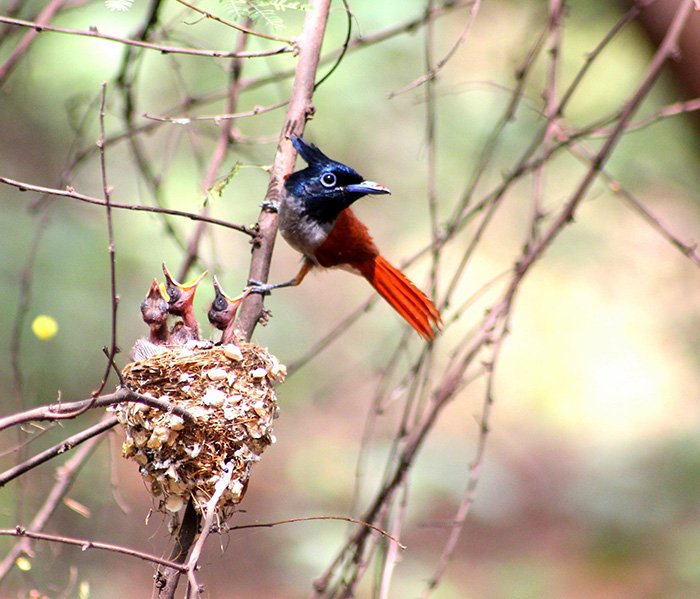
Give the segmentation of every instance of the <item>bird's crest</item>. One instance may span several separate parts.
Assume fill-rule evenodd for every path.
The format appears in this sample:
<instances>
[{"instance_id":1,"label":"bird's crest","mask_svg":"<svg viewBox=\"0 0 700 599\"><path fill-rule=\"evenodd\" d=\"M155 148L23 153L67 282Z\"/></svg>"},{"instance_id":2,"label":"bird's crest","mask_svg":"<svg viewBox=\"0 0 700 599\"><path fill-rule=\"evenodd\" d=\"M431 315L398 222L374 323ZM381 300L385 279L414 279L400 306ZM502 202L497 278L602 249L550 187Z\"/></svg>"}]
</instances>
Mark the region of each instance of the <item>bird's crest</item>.
<instances>
[{"instance_id":1,"label":"bird's crest","mask_svg":"<svg viewBox=\"0 0 700 599\"><path fill-rule=\"evenodd\" d=\"M310 165L322 163L334 162L328 157L318 148L315 145L308 143L300 136L292 135L291 140L296 150L306 162Z\"/></svg>"}]
</instances>

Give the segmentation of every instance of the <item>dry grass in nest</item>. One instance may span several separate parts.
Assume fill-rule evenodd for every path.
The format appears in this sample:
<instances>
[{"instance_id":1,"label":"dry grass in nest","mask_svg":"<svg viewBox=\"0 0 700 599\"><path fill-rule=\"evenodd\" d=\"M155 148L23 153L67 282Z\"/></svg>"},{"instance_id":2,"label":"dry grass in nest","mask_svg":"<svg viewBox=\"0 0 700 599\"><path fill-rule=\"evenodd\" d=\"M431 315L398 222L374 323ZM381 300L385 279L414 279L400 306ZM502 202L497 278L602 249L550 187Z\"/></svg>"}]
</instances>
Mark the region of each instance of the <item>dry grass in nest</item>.
<instances>
[{"instance_id":1,"label":"dry grass in nest","mask_svg":"<svg viewBox=\"0 0 700 599\"><path fill-rule=\"evenodd\" d=\"M124 403L115 408L117 415L126 432L123 455L136 461L154 496L159 499L158 509L175 515L192 497L196 509L200 512L213 493L227 463L233 466L233 477L217 507L217 514L221 522L229 518L245 494L252 464L259 460L264 449L273 442L272 425L278 409L274 384L283 380L286 373L285 367L264 348L252 344L230 345L216 347L192 348L186 346L167 349L144 360L128 364L123 371L125 383L139 393L165 400L184 409L195 419L189 423L179 416L137 403Z\"/></svg>"}]
</instances>

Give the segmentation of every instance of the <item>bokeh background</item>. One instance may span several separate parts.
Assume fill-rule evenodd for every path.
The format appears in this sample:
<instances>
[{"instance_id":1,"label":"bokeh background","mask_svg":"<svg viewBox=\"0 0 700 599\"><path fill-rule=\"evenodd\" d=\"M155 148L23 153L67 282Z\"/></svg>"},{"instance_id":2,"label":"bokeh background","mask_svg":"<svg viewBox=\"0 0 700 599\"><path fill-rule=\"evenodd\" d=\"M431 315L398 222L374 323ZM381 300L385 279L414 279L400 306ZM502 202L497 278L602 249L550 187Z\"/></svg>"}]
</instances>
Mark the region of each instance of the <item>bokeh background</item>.
<instances>
[{"instance_id":1,"label":"bokeh background","mask_svg":"<svg viewBox=\"0 0 700 599\"><path fill-rule=\"evenodd\" d=\"M522 284L499 365L487 448L476 499L453 559L434 598L467 598L690 597L700 595L700 328L700 274L696 267L602 182L591 189L575 218ZM101 348L110 342L111 308L105 213L101 208L0 186L0 394L4 415L35 405L86 398L98 386L106 363ZM378 484L402 408L402 389L374 420L372 442L361 441L376 390L404 326L386 305L377 303L336 341L298 370L280 389L281 415L275 427L277 441L258 464L236 524L322 515L358 515ZM365 199L356 207L387 258L398 264L424 247L431 237L427 204L426 105L423 87L395 94L425 71L424 29L418 28L350 52L315 95L316 114L305 135L329 154L392 188L392 197ZM0 176L49 187L71 185L82 193L102 197L101 175L95 151L77 164L74 158L97 140L100 84L107 81L107 135L124 131L115 78L125 49L118 43L49 32L41 33L0 89ZM436 84L437 193L441 220L448 217L474 173L477 157L513 96L515 73L547 21L547 2L484 2L465 42L441 72ZM479 431L485 385L480 381L464 388L442 414L411 471L402 555L395 571L391 597L418 597L432 574L464 490ZM210 597L300 597L331 561L349 530L345 522L315 521L234 532L208 544L201 576ZM626 133L608 164L609 171L682 241L693 242L700 231L698 120L680 113ZM170 550L165 520L153 507L135 465L120 458L120 431L114 432L85 466L68 496L87 508L82 513L62 504L47 531L121 544L160 555ZM34 588L51 597L149 597L153 571L147 563L107 553L36 542L29 571L13 570L0 595L27 597ZM291 365L370 295L366 282L340 272L312 274L299 289L278 291L265 301L273 316L254 338ZM135 95L137 123L153 124L143 114L181 117L222 113L227 60L143 52ZM163 260L176 269L184 254L157 216L118 210L113 214L117 257L119 366L126 364L131 343L145 332L137 307ZM512 187L459 285L453 308L475 295L474 301L445 335L444 362L455 340L479 323L490 298L483 285L512 268L526 239L534 184L527 178ZM140 141L167 206L195 212L203 205L202 181L216 141L220 123L206 119L187 124L159 123ZM637 21L627 25L595 62L564 116L569 127L583 126L612 113L629 100L656 48L653 36ZM284 112L279 110L235 122L240 136L219 176L239 160L241 169L211 205L211 215L245 225L256 222ZM483 197L498 183L541 126L547 63L543 58L532 67L517 115L506 127L474 197ZM567 85L629 5L591 0L570 3L562 29L561 82ZM96 1L72 2L52 20L52 25L133 37L151 3L141 0L119 13ZM248 237L211 226L202 245L202 262L232 294L244 286L249 264ZM28 523L53 483L61 457L0 489L0 528ZM232 49L237 36L169 1L161 14L175 44L212 49ZM153 204L152 190L138 173L133 147L126 140L107 146L107 171L114 201ZM368 36L423 14L424 1L352 2L355 31ZM31 436L30 454L98 420L98 413L75 420L2 433L3 467L16 463L18 443ZM565 152L547 162L543 209L554 212L571 193L587 168ZM640 118L687 97L683 80L669 70L642 107ZM435 21L435 56L443 56L455 42L469 16L465 6ZM241 111L286 99L291 81L281 78L275 84L245 89ZM294 56L246 61L243 78L270 76L294 67ZM297 268L298 256L280 240L275 251L271 280L286 280ZM343 44L348 20L339 2L334 6L324 48L329 52ZM50 314L60 325L56 337L41 341L29 327L38 314ZM26 30L0 24L0 63L8 57ZM304 12L284 11L277 34L297 36ZM407 269L418 285L427 287L427 258ZM203 323L212 292L207 281L196 300ZM184 219L169 220L184 240L196 225ZM450 247L443 266L448 272L467 247ZM234 19L229 4L209 1L201 6ZM31 17L47 3L29 0L17 15ZM422 341L411 336L403 361L421 351ZM0 15L10 14L17 2L0 1ZM3 556L16 539L0 537ZM174 109L192 96L208 100ZM24 382L18 394L15 358ZM20 303L28 284L26 314ZM130 507L124 514L115 493ZM596 149L601 137L585 140ZM358 593L371 596L369 582Z\"/></svg>"}]
</instances>

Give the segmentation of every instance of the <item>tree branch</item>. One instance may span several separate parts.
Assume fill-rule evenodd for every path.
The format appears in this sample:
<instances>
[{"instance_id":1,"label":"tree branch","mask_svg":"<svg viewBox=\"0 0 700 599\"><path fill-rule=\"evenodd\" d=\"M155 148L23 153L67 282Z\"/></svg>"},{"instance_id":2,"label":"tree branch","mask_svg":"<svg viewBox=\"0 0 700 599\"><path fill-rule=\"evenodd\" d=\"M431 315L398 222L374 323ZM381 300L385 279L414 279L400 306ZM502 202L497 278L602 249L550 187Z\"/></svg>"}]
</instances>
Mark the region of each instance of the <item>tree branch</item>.
<instances>
[{"instance_id":1,"label":"tree branch","mask_svg":"<svg viewBox=\"0 0 700 599\"><path fill-rule=\"evenodd\" d=\"M213 218L184 211L144 205L109 202L112 208L135 211L158 213L187 218L194 221L201 221L241 232L253 238L257 235L256 229ZM72 187L68 187L64 190L40 186L0 176L0 183L15 187L20 191L32 191L44 194L75 199L79 201L104 207L107 203L101 199L76 192Z\"/></svg>"},{"instance_id":2,"label":"tree branch","mask_svg":"<svg viewBox=\"0 0 700 599\"><path fill-rule=\"evenodd\" d=\"M240 53L215 50L203 50L168 46L132 39L101 33L95 28L86 30L63 28L44 25L40 23L0 16L0 23L5 23L11 25L30 28L39 33L46 31L71 35L83 36L140 47L157 51L166 54L181 54L197 56L223 58L250 58L270 56L293 52L293 48L288 45L275 49L262 51Z\"/></svg>"},{"instance_id":3,"label":"tree branch","mask_svg":"<svg viewBox=\"0 0 700 599\"><path fill-rule=\"evenodd\" d=\"M272 167L270 180L265 200L270 201L278 200L281 194L284 176L293 169L296 154L289 139L290 134L301 134L308 119L313 113L312 100L317 69L329 11L330 0L313 0L310 5L298 43L299 57L287 114ZM249 279L266 282L268 278L277 229L277 214L263 209L258 220L259 235L253 248L249 273ZM242 304L238 327L246 339L250 339L257 324L263 313L263 297L258 294L250 294Z\"/></svg>"}]
</instances>

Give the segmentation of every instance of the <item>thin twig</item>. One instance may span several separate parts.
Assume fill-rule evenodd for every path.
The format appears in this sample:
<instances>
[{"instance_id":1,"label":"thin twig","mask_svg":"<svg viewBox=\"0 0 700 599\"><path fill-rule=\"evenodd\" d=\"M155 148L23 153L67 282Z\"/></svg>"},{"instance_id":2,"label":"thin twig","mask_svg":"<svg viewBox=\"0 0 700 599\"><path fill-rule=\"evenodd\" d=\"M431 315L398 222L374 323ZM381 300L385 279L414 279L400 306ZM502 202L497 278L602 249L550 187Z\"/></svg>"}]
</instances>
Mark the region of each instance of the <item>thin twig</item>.
<instances>
[{"instance_id":1,"label":"thin twig","mask_svg":"<svg viewBox=\"0 0 700 599\"><path fill-rule=\"evenodd\" d=\"M0 89L20 59L27 51L41 30L41 27L46 25L64 5L65 0L51 0L39 14L34 22L37 26L26 32L11 54L0 67ZM15 20L9 17L8 20Z\"/></svg>"},{"instance_id":2,"label":"thin twig","mask_svg":"<svg viewBox=\"0 0 700 599\"><path fill-rule=\"evenodd\" d=\"M288 137L293 133L301 134L306 121L313 112L312 99L316 74L329 11L330 0L314 0L310 4L298 43L299 51L298 63L285 122L271 170L271 176L265 200L276 201L280 195L284 176L292 170L296 154ZM248 278L263 282L268 280L270 267L277 229L277 214L264 209L260 214L258 224L260 234L253 249ZM259 294L251 294L244 301L240 311L239 329L246 339L250 339L257 324L263 313L263 297Z\"/></svg>"},{"instance_id":3,"label":"thin twig","mask_svg":"<svg viewBox=\"0 0 700 599\"><path fill-rule=\"evenodd\" d=\"M442 59L441 59L434 65L429 68L427 72L402 88L389 94L389 99L407 92L421 85L427 81L435 79L439 73L450 60L466 39L479 11L481 0L474 0L471 4L469 16L465 25L462 31L455 42ZM433 10L432 5L427 12L430 14Z\"/></svg>"},{"instance_id":4,"label":"thin twig","mask_svg":"<svg viewBox=\"0 0 700 599\"><path fill-rule=\"evenodd\" d=\"M559 76L559 65L562 41L562 22L564 8L562 0L549 0L550 17L548 21L551 29L550 34L549 49L547 53L549 60L546 85L544 93L544 115L547 121L547 126L541 143L544 148L550 147L558 129L558 121L562 118L557 99L557 91ZM545 188L545 162L533 171L533 207L530 228L530 244L537 241L540 222L544 215L543 206L543 199Z\"/></svg>"},{"instance_id":5,"label":"thin twig","mask_svg":"<svg viewBox=\"0 0 700 599\"><path fill-rule=\"evenodd\" d=\"M207 194L215 184L217 175L226 157L228 149L232 142L231 125L228 121L220 122L219 137L211 158L202 183L203 194ZM190 269L198 258L200 243L206 229L206 222L199 221L186 245L186 252L179 271L179 280L186 280ZM244 60L236 59L230 63L229 81L226 111L231 114L235 109L240 98L241 90L241 79ZM248 39L246 34L239 34L236 46L236 51L241 52L246 46ZM200 210L199 215L207 215L210 207L206 201Z\"/></svg>"},{"instance_id":6,"label":"thin twig","mask_svg":"<svg viewBox=\"0 0 700 599\"><path fill-rule=\"evenodd\" d=\"M90 439L80 447L70 460L56 469L56 481L43 504L28 527L32 532L39 532L44 528L65 495L72 485L80 469L103 437L97 436ZM0 564L0 581L2 581L11 570L17 558L25 553L29 553L31 546L31 539L25 537L15 544Z\"/></svg>"},{"instance_id":7,"label":"thin twig","mask_svg":"<svg viewBox=\"0 0 700 599\"><path fill-rule=\"evenodd\" d=\"M214 115L206 115L182 117L172 117L152 115L144 113L144 118L160 122L167 122L179 125L188 125L196 121L215 121L216 123L227 120L234 120L243 118L256 116L273 111L288 105L289 100L284 100L265 106L256 106L250 110L239 112L230 112Z\"/></svg>"},{"instance_id":8,"label":"thin twig","mask_svg":"<svg viewBox=\"0 0 700 599\"><path fill-rule=\"evenodd\" d=\"M95 28L86 30L63 28L44 25L34 22L0 16L0 22L12 25L31 28L39 33L45 31L79 36L83 36L150 49L166 54L179 54L208 57L225 58L251 58L271 56L292 52L293 48L288 45L275 49L237 54L233 52L214 50L203 50L168 46L101 33Z\"/></svg>"},{"instance_id":9,"label":"thin twig","mask_svg":"<svg viewBox=\"0 0 700 599\"><path fill-rule=\"evenodd\" d=\"M108 239L108 251L110 271L111 313L111 335L109 348L107 354L108 365L99 387L93 393L93 398L101 395L107 383L109 373L113 365L116 354L120 351L117 345L117 319L119 298L117 293L116 274L116 255L112 215L111 196L111 189L108 183L106 160L106 154L104 146L105 132L105 126L106 82L101 85L101 98L99 114L99 123L100 135L97 143L99 150L102 185L105 202L105 209Z\"/></svg>"},{"instance_id":10,"label":"thin twig","mask_svg":"<svg viewBox=\"0 0 700 599\"><path fill-rule=\"evenodd\" d=\"M100 434L108 430L117 424L117 420L115 416L107 415L99 423L85 429L78 433L47 449L0 474L0 488L15 478L65 452L70 450L91 438Z\"/></svg>"},{"instance_id":11,"label":"thin twig","mask_svg":"<svg viewBox=\"0 0 700 599\"><path fill-rule=\"evenodd\" d=\"M256 229L221 220L184 211L144 205L110 202L111 208L118 209L166 214L190 219L196 221L201 221L238 231L254 238L257 234ZM0 183L15 187L20 191L32 191L45 194L75 199L83 202L100 206L106 206L106 202L98 198L76 192L72 187L68 187L64 190L40 186L0 176Z\"/></svg>"},{"instance_id":12,"label":"thin twig","mask_svg":"<svg viewBox=\"0 0 700 599\"><path fill-rule=\"evenodd\" d=\"M86 406L93 408L106 407L127 402L139 403L180 416L187 422L194 422L196 418L185 409L160 398L156 398L139 394L126 387L120 387L115 393L68 403L59 403L36 407L20 413L16 413L0 419L0 432L12 426L34 421L51 421L74 418L85 411Z\"/></svg>"},{"instance_id":13,"label":"thin twig","mask_svg":"<svg viewBox=\"0 0 700 599\"><path fill-rule=\"evenodd\" d=\"M185 0L175 0L179 3L203 15L207 18L233 28L245 34L254 36L270 40L282 42L292 45L296 42L292 39L291 39L264 33L249 28L249 25L244 26L213 14Z\"/></svg>"},{"instance_id":14,"label":"thin twig","mask_svg":"<svg viewBox=\"0 0 700 599\"><path fill-rule=\"evenodd\" d=\"M227 463L222 465L222 473L215 486L214 492L204 508L200 534L193 546L188 560L186 566L186 571L188 579L188 587L187 598L192 597L196 599L200 598L200 589L195 575L198 563L205 543L213 528L217 513L217 507L220 499L228 487L235 471L234 464Z\"/></svg>"},{"instance_id":15,"label":"thin twig","mask_svg":"<svg viewBox=\"0 0 700 599\"><path fill-rule=\"evenodd\" d=\"M696 266L700 266L700 256L697 251L697 242L685 243L677 236L656 216L628 189L608 171L604 169L601 174L611 192L634 210L655 230L677 250L692 261ZM571 153L588 164L593 160L593 153L581 144L574 144L569 147Z\"/></svg>"},{"instance_id":16,"label":"thin twig","mask_svg":"<svg viewBox=\"0 0 700 599\"><path fill-rule=\"evenodd\" d=\"M184 570L184 566L162 558L136 550L121 546L102 542L85 539L80 539L58 535L43 533L18 526L14 529L0 529L0 536L12 536L35 540L41 540L70 545L79 546L83 552L92 549L98 549L121 554L140 559L151 563L163 565Z\"/></svg>"}]
</instances>

